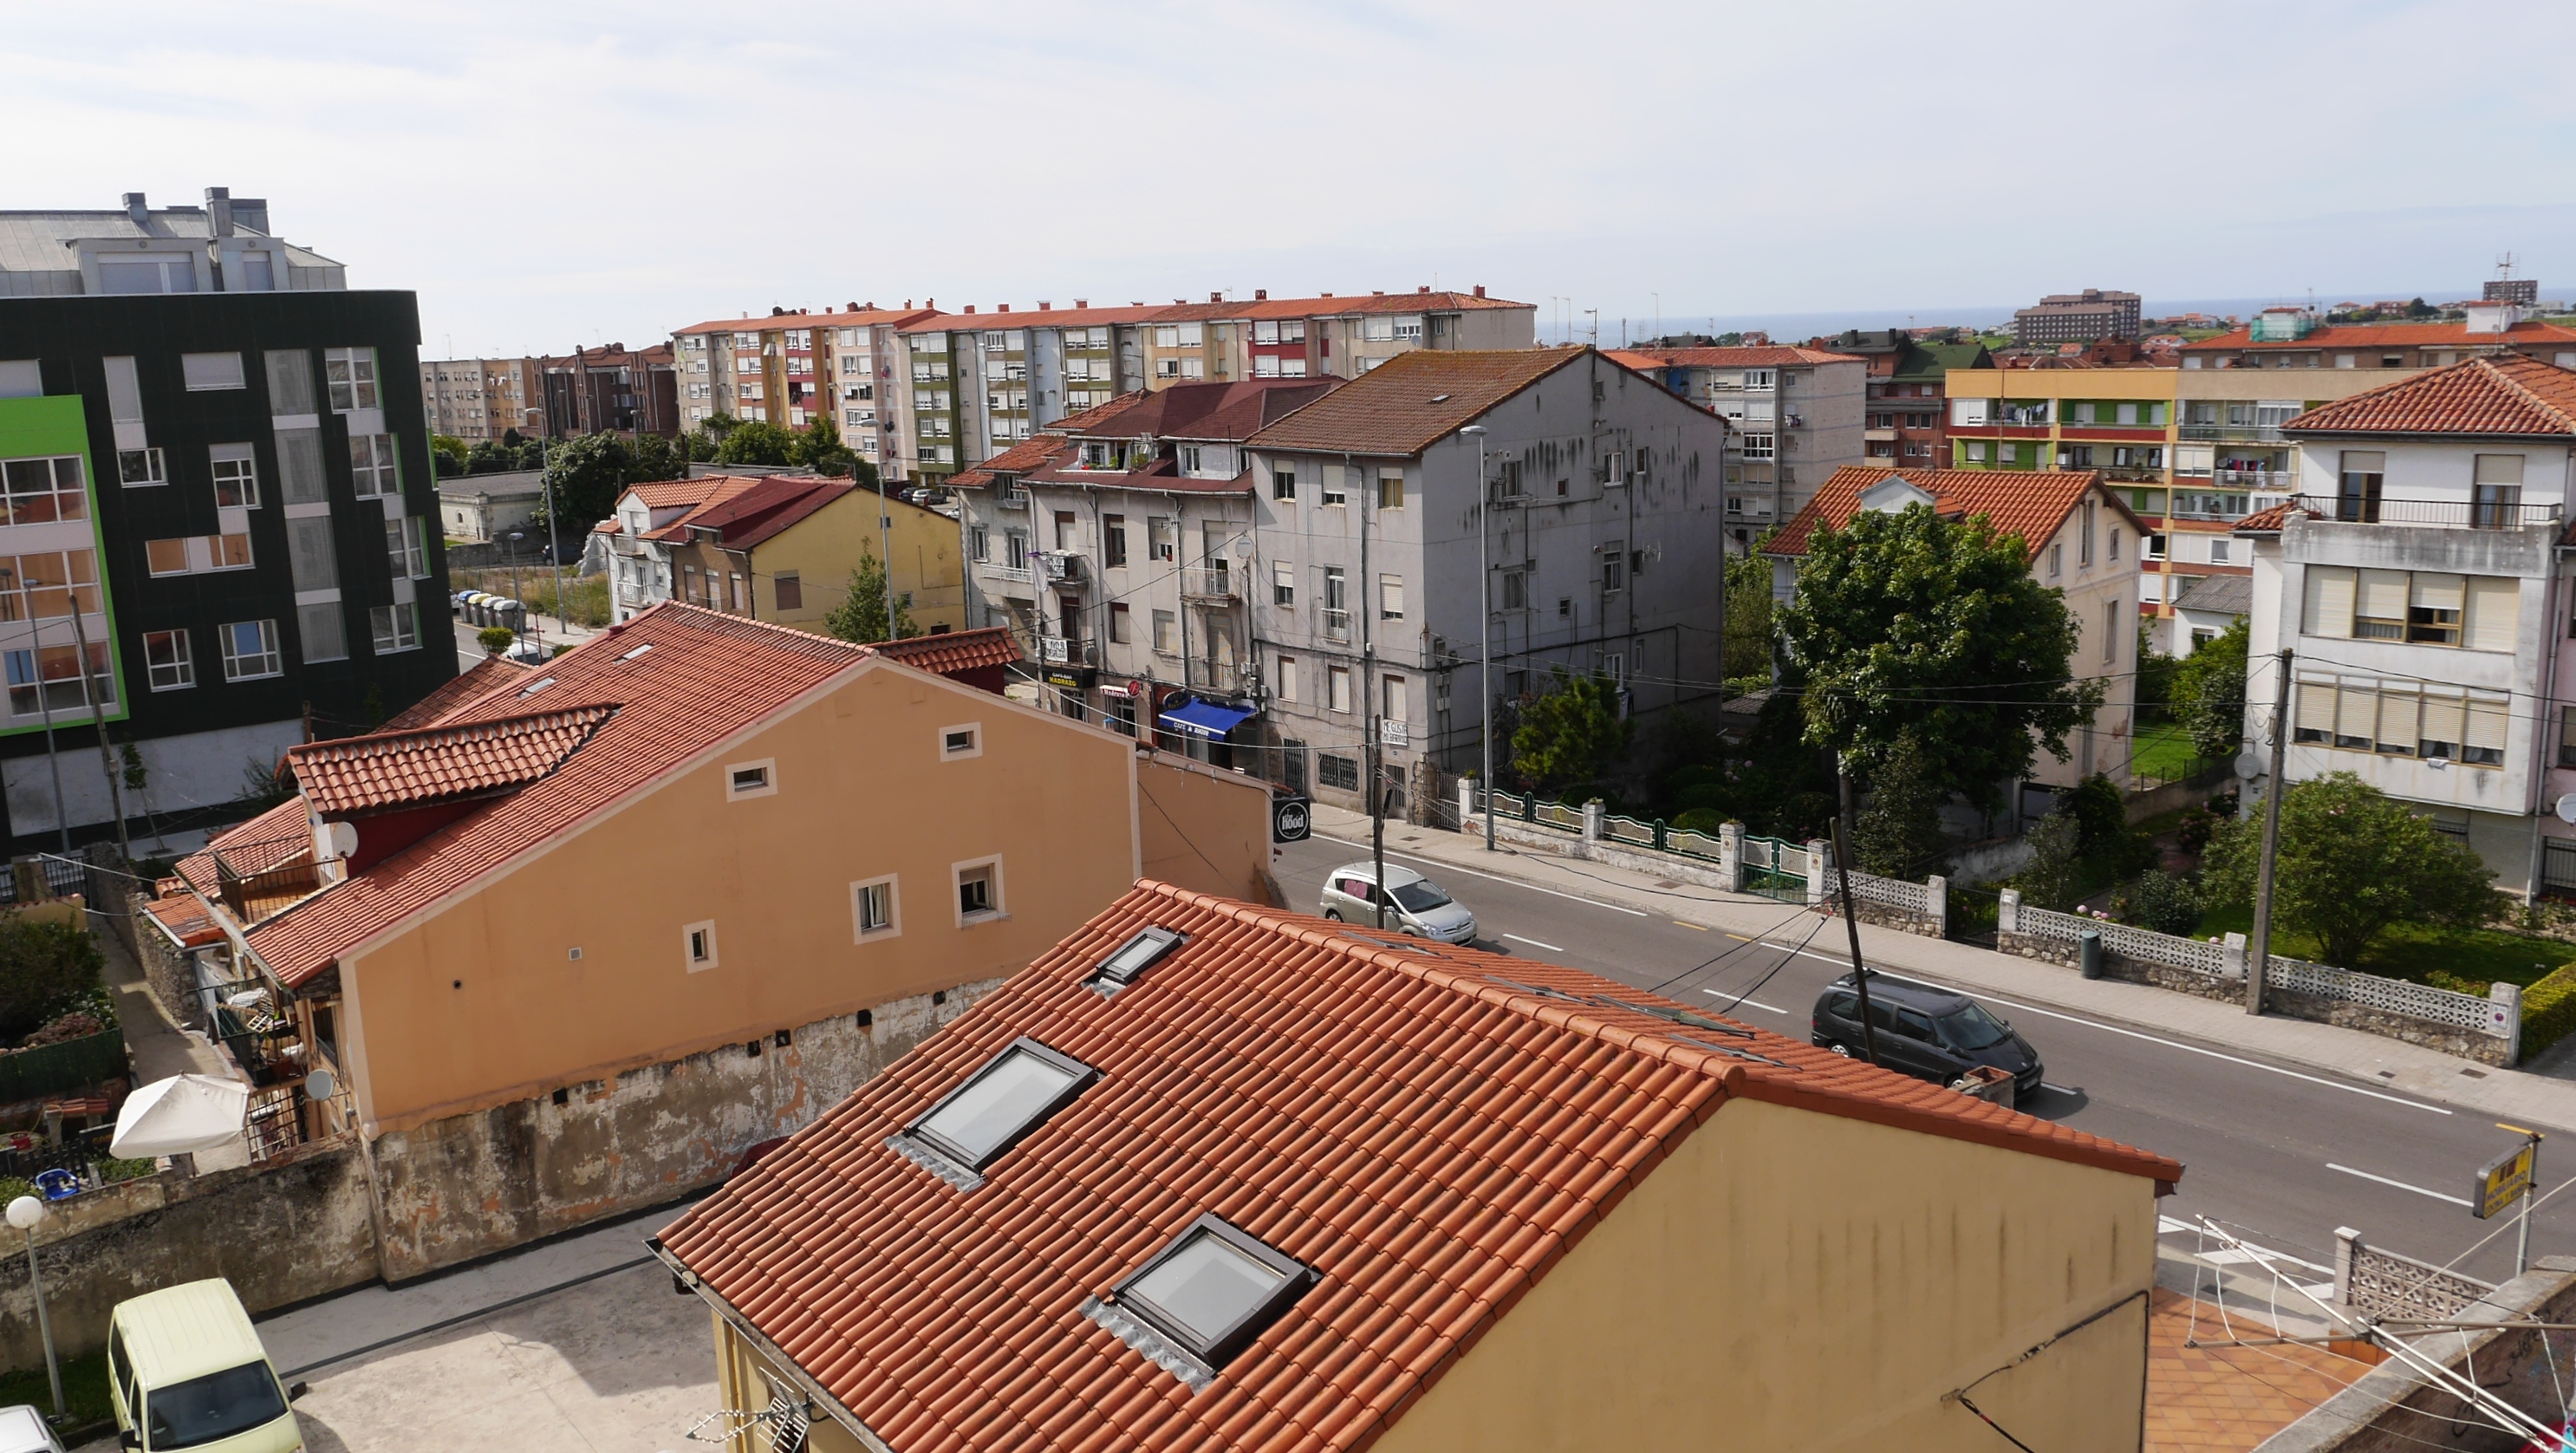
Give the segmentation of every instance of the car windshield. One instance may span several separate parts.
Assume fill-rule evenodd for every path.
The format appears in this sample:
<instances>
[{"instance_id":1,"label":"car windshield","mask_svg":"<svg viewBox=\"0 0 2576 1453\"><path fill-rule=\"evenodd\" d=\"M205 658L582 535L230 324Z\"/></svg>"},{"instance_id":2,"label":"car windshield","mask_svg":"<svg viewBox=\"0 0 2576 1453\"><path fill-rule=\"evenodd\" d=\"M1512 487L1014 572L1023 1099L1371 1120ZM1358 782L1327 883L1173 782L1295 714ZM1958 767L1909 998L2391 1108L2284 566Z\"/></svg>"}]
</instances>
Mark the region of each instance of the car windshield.
<instances>
[{"instance_id":1,"label":"car windshield","mask_svg":"<svg viewBox=\"0 0 2576 1453\"><path fill-rule=\"evenodd\" d=\"M1394 901L1404 909L1418 914L1445 906L1453 902L1448 896L1427 880L1392 886L1389 891Z\"/></svg>"},{"instance_id":2,"label":"car windshield","mask_svg":"<svg viewBox=\"0 0 2576 1453\"><path fill-rule=\"evenodd\" d=\"M232 1437L269 1423L288 1411L276 1380L265 1362L254 1362L166 1387L151 1389L146 1398L150 1445L154 1450L190 1448Z\"/></svg>"},{"instance_id":3,"label":"car windshield","mask_svg":"<svg viewBox=\"0 0 2576 1453\"><path fill-rule=\"evenodd\" d=\"M2010 1034L2009 1028L1973 1001L1935 1020L1943 1041L1953 1048L1972 1051L1985 1049L2005 1040Z\"/></svg>"}]
</instances>

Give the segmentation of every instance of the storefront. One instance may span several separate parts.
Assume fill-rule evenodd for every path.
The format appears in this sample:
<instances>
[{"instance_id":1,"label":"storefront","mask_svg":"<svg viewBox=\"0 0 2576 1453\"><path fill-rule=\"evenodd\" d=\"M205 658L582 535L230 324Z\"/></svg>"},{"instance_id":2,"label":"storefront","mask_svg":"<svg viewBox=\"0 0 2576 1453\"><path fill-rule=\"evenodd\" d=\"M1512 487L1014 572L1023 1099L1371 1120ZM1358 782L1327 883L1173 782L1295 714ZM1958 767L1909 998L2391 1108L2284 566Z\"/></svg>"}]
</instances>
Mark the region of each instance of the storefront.
<instances>
[{"instance_id":1,"label":"storefront","mask_svg":"<svg viewBox=\"0 0 2576 1453\"><path fill-rule=\"evenodd\" d=\"M1184 691L1167 690L1155 719L1159 735L1175 739L1191 758L1230 768L1235 764L1230 735L1260 713L1257 706L1249 702L1197 696Z\"/></svg>"}]
</instances>

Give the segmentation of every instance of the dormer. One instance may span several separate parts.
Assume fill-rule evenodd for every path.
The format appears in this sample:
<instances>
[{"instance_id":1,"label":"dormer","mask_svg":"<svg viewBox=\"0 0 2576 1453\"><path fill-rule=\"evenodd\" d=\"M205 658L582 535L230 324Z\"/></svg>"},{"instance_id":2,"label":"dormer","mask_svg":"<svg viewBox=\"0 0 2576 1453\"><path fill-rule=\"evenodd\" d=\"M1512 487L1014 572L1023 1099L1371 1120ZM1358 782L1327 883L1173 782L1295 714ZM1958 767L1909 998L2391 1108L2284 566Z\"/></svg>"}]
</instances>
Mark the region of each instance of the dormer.
<instances>
[{"instance_id":1,"label":"dormer","mask_svg":"<svg viewBox=\"0 0 2576 1453\"><path fill-rule=\"evenodd\" d=\"M1859 508L1863 511L1894 514L1916 505L1923 505L1937 509L1937 498L1934 493L1897 474L1891 474L1862 489L1858 497Z\"/></svg>"},{"instance_id":2,"label":"dormer","mask_svg":"<svg viewBox=\"0 0 2576 1453\"><path fill-rule=\"evenodd\" d=\"M477 809L486 801L519 792L553 774L591 739L618 708L603 703L485 721L388 732L303 745L287 751L282 766L299 787L308 816L309 858L299 853L318 890L346 880Z\"/></svg>"}]
</instances>

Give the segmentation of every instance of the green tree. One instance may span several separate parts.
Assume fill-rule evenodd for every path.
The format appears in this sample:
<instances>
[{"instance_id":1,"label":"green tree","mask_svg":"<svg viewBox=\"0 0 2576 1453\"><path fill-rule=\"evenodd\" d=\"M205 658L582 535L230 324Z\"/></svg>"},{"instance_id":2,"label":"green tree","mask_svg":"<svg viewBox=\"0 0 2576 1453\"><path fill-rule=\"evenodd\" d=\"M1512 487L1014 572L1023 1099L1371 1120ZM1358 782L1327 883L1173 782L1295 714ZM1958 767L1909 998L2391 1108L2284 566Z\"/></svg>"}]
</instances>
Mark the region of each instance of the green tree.
<instances>
[{"instance_id":1,"label":"green tree","mask_svg":"<svg viewBox=\"0 0 2576 1453\"><path fill-rule=\"evenodd\" d=\"M1758 546L1752 552L1727 560L1724 575L1725 606L1722 675L1730 682L1758 680L1767 685L1773 669L1773 603L1771 591L1772 562L1760 554Z\"/></svg>"},{"instance_id":2,"label":"green tree","mask_svg":"<svg viewBox=\"0 0 2576 1453\"><path fill-rule=\"evenodd\" d=\"M687 478L688 460L681 441L646 432L635 439L632 448L632 460L627 473L627 483Z\"/></svg>"},{"instance_id":3,"label":"green tree","mask_svg":"<svg viewBox=\"0 0 2576 1453\"><path fill-rule=\"evenodd\" d=\"M1786 683L1800 691L1807 744L1844 755L1854 773L1866 780L1903 736L1914 734L1945 788L1990 811L2000 802L2000 784L2029 775L2040 747L2064 762L2067 735L2088 720L2104 698L2100 681L2075 681L2069 670L2079 632L2059 593L2031 579L2027 545L2016 536L1998 536L1983 515L1954 524L1919 505L1897 513L1864 511L1842 528L1815 532L1798 571L1795 598L1774 617Z\"/></svg>"},{"instance_id":4,"label":"green tree","mask_svg":"<svg viewBox=\"0 0 2576 1453\"><path fill-rule=\"evenodd\" d=\"M2136 644L2138 668L2135 686L2135 700L2140 708L2160 708L2168 706L2172 699L2174 677L2181 663L2174 657L2152 649L2152 627L2142 620L2139 627Z\"/></svg>"},{"instance_id":5,"label":"green tree","mask_svg":"<svg viewBox=\"0 0 2576 1453\"><path fill-rule=\"evenodd\" d=\"M1870 801L1857 817L1853 847L1859 870L1874 875L1912 879L1939 871L1944 848L1938 815L1944 796L1937 774L1920 744L1910 736L1900 738L1874 776Z\"/></svg>"},{"instance_id":6,"label":"green tree","mask_svg":"<svg viewBox=\"0 0 2576 1453\"><path fill-rule=\"evenodd\" d=\"M1515 769L1524 779L1548 788L1591 780L1628 748L1634 723L1619 716L1617 688L1605 677L1595 675L1573 676L1560 667L1554 670L1551 689L1521 709L1520 723L1510 738Z\"/></svg>"},{"instance_id":7,"label":"green tree","mask_svg":"<svg viewBox=\"0 0 2576 1453\"><path fill-rule=\"evenodd\" d=\"M455 436L433 435L431 442L434 466L438 477L445 478L464 474L468 470L470 451L464 440Z\"/></svg>"},{"instance_id":8,"label":"green tree","mask_svg":"<svg viewBox=\"0 0 2576 1453\"><path fill-rule=\"evenodd\" d=\"M896 598L889 623L887 571L870 549L851 575L843 599L825 616L824 627L829 634L848 642L868 644L921 634L902 597Z\"/></svg>"},{"instance_id":9,"label":"green tree","mask_svg":"<svg viewBox=\"0 0 2576 1453\"><path fill-rule=\"evenodd\" d=\"M17 911L0 912L0 1042L15 1042L77 1005L80 998L98 985L103 962L97 946L77 920L38 919Z\"/></svg>"},{"instance_id":10,"label":"green tree","mask_svg":"<svg viewBox=\"0 0 2576 1453\"><path fill-rule=\"evenodd\" d=\"M686 460L693 463L706 463L715 461L718 440L704 428L690 430L680 441L680 451Z\"/></svg>"},{"instance_id":11,"label":"green tree","mask_svg":"<svg viewBox=\"0 0 2576 1453\"><path fill-rule=\"evenodd\" d=\"M731 465L756 465L785 466L797 463L798 436L776 424L756 420L741 423L724 433L716 451L716 462Z\"/></svg>"},{"instance_id":12,"label":"green tree","mask_svg":"<svg viewBox=\"0 0 2576 1453\"><path fill-rule=\"evenodd\" d=\"M2276 924L2314 939L2328 963L2358 968L2382 932L2403 921L2473 927L2497 913L2501 901L2491 887L2495 875L2468 846L2436 831L2431 822L2345 771L2293 784L2283 799L2273 904ZM2212 903L2251 903L2255 892L2261 840L2260 814L2220 825L2204 858L2203 889Z\"/></svg>"},{"instance_id":13,"label":"green tree","mask_svg":"<svg viewBox=\"0 0 2576 1453\"><path fill-rule=\"evenodd\" d=\"M2239 620L2214 640L2202 644L2176 667L2170 702L2176 717L2190 734L2196 755L2211 758L2232 755L2242 743L2250 632L2247 621Z\"/></svg>"},{"instance_id":14,"label":"green tree","mask_svg":"<svg viewBox=\"0 0 2576 1453\"><path fill-rule=\"evenodd\" d=\"M858 455L843 442L836 423L827 415L815 417L803 433L793 436L790 462L810 466L820 474L832 477L845 477L851 474Z\"/></svg>"},{"instance_id":15,"label":"green tree","mask_svg":"<svg viewBox=\"0 0 2576 1453\"><path fill-rule=\"evenodd\" d=\"M623 437L604 431L561 442L549 451L545 465L546 490L533 519L540 530L548 523L549 507L559 508L566 538L610 515L631 476L633 454Z\"/></svg>"},{"instance_id":16,"label":"green tree","mask_svg":"<svg viewBox=\"0 0 2576 1453\"><path fill-rule=\"evenodd\" d=\"M741 425L742 420L719 409L702 421L701 430L719 442L733 430Z\"/></svg>"},{"instance_id":17,"label":"green tree","mask_svg":"<svg viewBox=\"0 0 2576 1453\"><path fill-rule=\"evenodd\" d=\"M2082 896L2084 869L2080 826L2072 814L2055 809L2034 826L2027 836L2034 855L2014 880L2031 906L2065 912Z\"/></svg>"}]
</instances>

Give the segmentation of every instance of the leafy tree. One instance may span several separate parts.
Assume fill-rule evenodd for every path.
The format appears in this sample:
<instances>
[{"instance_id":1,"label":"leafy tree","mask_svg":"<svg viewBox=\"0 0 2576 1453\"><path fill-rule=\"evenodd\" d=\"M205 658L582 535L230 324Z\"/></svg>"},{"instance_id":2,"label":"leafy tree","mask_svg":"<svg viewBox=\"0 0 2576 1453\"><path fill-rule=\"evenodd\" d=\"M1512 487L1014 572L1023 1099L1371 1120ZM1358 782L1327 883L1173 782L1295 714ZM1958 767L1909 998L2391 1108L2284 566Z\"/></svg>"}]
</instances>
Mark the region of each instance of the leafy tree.
<instances>
[{"instance_id":1,"label":"leafy tree","mask_svg":"<svg viewBox=\"0 0 2576 1453\"><path fill-rule=\"evenodd\" d=\"M833 477L850 476L858 455L843 442L837 426L827 414L814 419L802 434L794 435L790 462L811 466L820 474Z\"/></svg>"},{"instance_id":2,"label":"leafy tree","mask_svg":"<svg viewBox=\"0 0 2576 1453\"><path fill-rule=\"evenodd\" d=\"M1902 736L1875 775L1870 802L1857 817L1853 847L1859 870L1880 876L1912 879L1937 871L1945 850L1938 815L1944 795L1938 775L1918 741Z\"/></svg>"},{"instance_id":3,"label":"leafy tree","mask_svg":"<svg viewBox=\"0 0 2576 1453\"><path fill-rule=\"evenodd\" d=\"M679 441L656 434L644 433L634 441L627 482L683 479L687 477L688 460Z\"/></svg>"},{"instance_id":4,"label":"leafy tree","mask_svg":"<svg viewBox=\"0 0 2576 1453\"><path fill-rule=\"evenodd\" d=\"M2070 677L2078 629L2058 591L2040 585L2029 574L2027 546L2016 536L1998 536L1983 515L1955 524L1918 505L1897 513L1863 511L1842 528L1816 532L1798 572L1796 596L1775 615L1785 680L1802 694L1804 738L1810 746L1844 754L1857 775L1868 778L1903 736L1912 734L1938 772L1940 785L1989 811L2000 802L2000 784L2029 775L2040 746L2061 762L2069 757L2065 739L2101 706L2103 684Z\"/></svg>"},{"instance_id":5,"label":"leafy tree","mask_svg":"<svg viewBox=\"0 0 2576 1453\"><path fill-rule=\"evenodd\" d=\"M2406 307L2406 316L2411 319L2420 319L2435 316L2439 311L2428 304L2424 298L2419 296L2412 299Z\"/></svg>"},{"instance_id":6,"label":"leafy tree","mask_svg":"<svg viewBox=\"0 0 2576 1453\"><path fill-rule=\"evenodd\" d=\"M489 655L498 656L509 650L516 639L516 634L511 628L497 625L481 628L475 637Z\"/></svg>"},{"instance_id":7,"label":"leafy tree","mask_svg":"<svg viewBox=\"0 0 2576 1453\"><path fill-rule=\"evenodd\" d=\"M98 984L103 960L95 943L77 920L36 919L20 911L0 912L0 1041L15 1042L76 1005L79 998Z\"/></svg>"},{"instance_id":8,"label":"leafy tree","mask_svg":"<svg viewBox=\"0 0 2576 1453\"><path fill-rule=\"evenodd\" d=\"M602 431L563 442L551 449L545 465L546 490L533 517L538 528L547 525L550 505L560 509L566 537L609 516L632 475L633 455L625 440L613 432Z\"/></svg>"},{"instance_id":9,"label":"leafy tree","mask_svg":"<svg viewBox=\"0 0 2576 1453\"><path fill-rule=\"evenodd\" d=\"M236 804L254 813L278 806L294 796L297 792L292 778L282 770L282 761L264 761L255 756L245 760L242 792L235 800Z\"/></svg>"},{"instance_id":10,"label":"leafy tree","mask_svg":"<svg viewBox=\"0 0 2576 1453\"><path fill-rule=\"evenodd\" d=\"M2347 771L2293 784L2283 799L2273 905L2277 924L2315 939L2328 963L2357 968L2382 932L2401 921L2473 927L2497 913L2501 901L2490 886L2495 875L2467 845L2442 835L2426 820ZM2262 828L2259 815L2219 826L2204 860L2203 888L2213 903L2250 903L2256 888Z\"/></svg>"},{"instance_id":11,"label":"leafy tree","mask_svg":"<svg viewBox=\"0 0 2576 1453\"><path fill-rule=\"evenodd\" d=\"M757 420L738 424L722 435L716 453L717 462L732 465L760 465L783 466L797 463L798 436L779 425Z\"/></svg>"},{"instance_id":12,"label":"leafy tree","mask_svg":"<svg viewBox=\"0 0 2576 1453\"><path fill-rule=\"evenodd\" d=\"M867 644L919 635L920 631L900 596L895 601L889 626L887 570L870 549L850 576L843 600L825 616L824 627L829 634L852 643Z\"/></svg>"},{"instance_id":13,"label":"leafy tree","mask_svg":"<svg viewBox=\"0 0 2576 1453\"><path fill-rule=\"evenodd\" d=\"M714 462L718 445L717 439L703 428L689 430L679 441L679 451L688 462L697 463Z\"/></svg>"},{"instance_id":14,"label":"leafy tree","mask_svg":"<svg viewBox=\"0 0 2576 1453\"><path fill-rule=\"evenodd\" d=\"M720 410L713 413L703 421L701 426L704 432L719 441L742 424L742 420Z\"/></svg>"},{"instance_id":15,"label":"leafy tree","mask_svg":"<svg viewBox=\"0 0 2576 1453\"><path fill-rule=\"evenodd\" d=\"M2213 759L2233 754L2242 743L2250 634L2248 623L2240 619L2219 637L2198 647L2191 656L2177 664L2172 689L2172 708L2191 736L2195 754Z\"/></svg>"},{"instance_id":16,"label":"leafy tree","mask_svg":"<svg viewBox=\"0 0 2576 1453\"><path fill-rule=\"evenodd\" d=\"M504 446L514 450L520 447L524 441L523 437L515 427L505 429L500 441Z\"/></svg>"},{"instance_id":17,"label":"leafy tree","mask_svg":"<svg viewBox=\"0 0 2576 1453\"><path fill-rule=\"evenodd\" d=\"M436 473L441 479L467 473L470 454L465 441L455 436L432 435L431 445Z\"/></svg>"},{"instance_id":18,"label":"leafy tree","mask_svg":"<svg viewBox=\"0 0 2576 1453\"><path fill-rule=\"evenodd\" d=\"M2035 853L2015 879L2028 903L2040 908L2064 912L2082 897L2084 869L2080 826L2072 814L2056 809L2043 818L2027 835Z\"/></svg>"},{"instance_id":19,"label":"leafy tree","mask_svg":"<svg viewBox=\"0 0 2576 1453\"><path fill-rule=\"evenodd\" d=\"M1753 552L1727 560L1724 575L1725 607L1722 674L1729 682L1757 678L1767 684L1773 669L1773 602L1771 592L1772 563L1759 552L1758 545Z\"/></svg>"},{"instance_id":20,"label":"leafy tree","mask_svg":"<svg viewBox=\"0 0 2576 1453\"><path fill-rule=\"evenodd\" d=\"M1550 788L1590 780L1627 749L1634 723L1619 716L1617 689L1605 676L1574 676L1559 667L1553 674L1552 688L1524 707L1511 740L1515 770L1525 779Z\"/></svg>"},{"instance_id":21,"label":"leafy tree","mask_svg":"<svg viewBox=\"0 0 2576 1453\"><path fill-rule=\"evenodd\" d=\"M2154 650L2151 645L2152 627L2141 621L2136 644L2136 658L2139 664L2135 684L2135 699L2140 708L2162 708L2171 703L2174 677L2181 663L2173 656Z\"/></svg>"}]
</instances>

